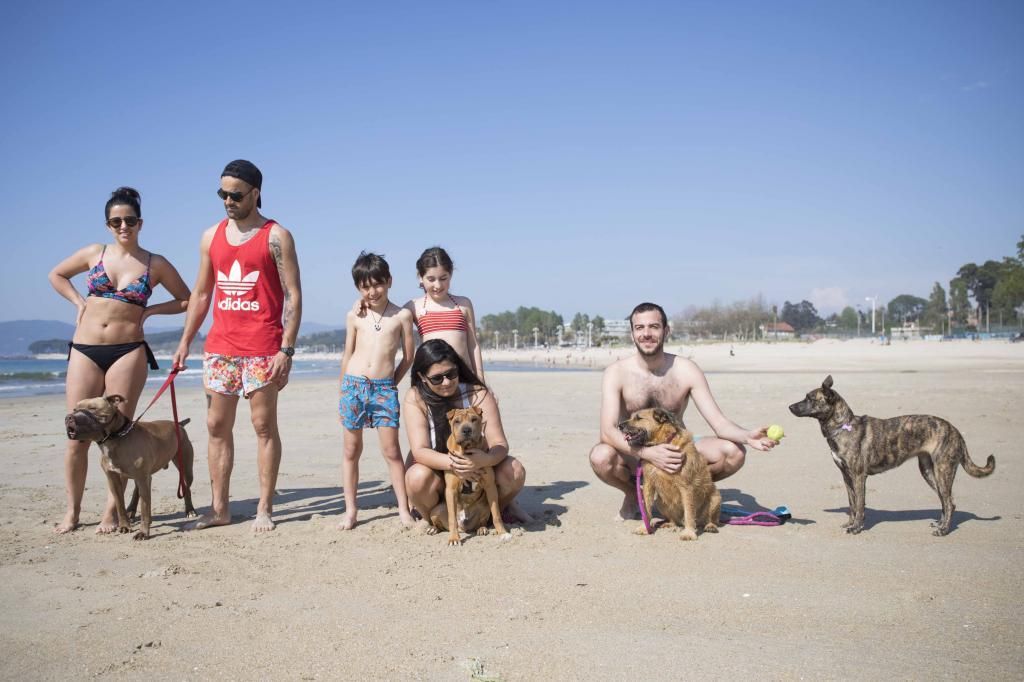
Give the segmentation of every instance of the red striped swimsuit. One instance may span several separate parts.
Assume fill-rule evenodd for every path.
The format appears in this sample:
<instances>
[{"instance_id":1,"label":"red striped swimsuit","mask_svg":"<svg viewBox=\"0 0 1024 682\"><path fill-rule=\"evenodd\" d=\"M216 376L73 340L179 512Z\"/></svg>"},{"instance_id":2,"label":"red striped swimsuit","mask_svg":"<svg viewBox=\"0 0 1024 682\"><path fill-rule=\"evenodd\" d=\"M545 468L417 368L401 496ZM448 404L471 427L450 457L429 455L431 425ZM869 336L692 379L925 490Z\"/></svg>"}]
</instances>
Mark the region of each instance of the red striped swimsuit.
<instances>
[{"instance_id":1,"label":"red striped swimsuit","mask_svg":"<svg viewBox=\"0 0 1024 682\"><path fill-rule=\"evenodd\" d=\"M451 299L455 308L448 310L426 311L427 296L425 296L423 304L423 312L416 320L417 328L421 337L434 333L446 331L459 331L465 333L469 331L466 319L460 307Z\"/></svg>"}]
</instances>

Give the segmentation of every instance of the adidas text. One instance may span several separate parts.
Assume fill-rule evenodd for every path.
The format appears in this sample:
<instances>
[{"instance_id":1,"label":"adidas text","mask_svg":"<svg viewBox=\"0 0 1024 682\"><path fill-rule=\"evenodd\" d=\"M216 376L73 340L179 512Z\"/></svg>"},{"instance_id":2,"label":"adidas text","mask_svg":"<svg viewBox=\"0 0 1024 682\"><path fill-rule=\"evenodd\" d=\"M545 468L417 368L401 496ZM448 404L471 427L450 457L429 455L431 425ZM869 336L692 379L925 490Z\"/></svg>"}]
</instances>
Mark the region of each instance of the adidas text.
<instances>
[{"instance_id":1,"label":"adidas text","mask_svg":"<svg viewBox=\"0 0 1024 682\"><path fill-rule=\"evenodd\" d=\"M223 298L218 302L217 306L220 310L243 311L250 311L254 312L260 310L260 305L259 301L241 301L237 299L231 299Z\"/></svg>"}]
</instances>

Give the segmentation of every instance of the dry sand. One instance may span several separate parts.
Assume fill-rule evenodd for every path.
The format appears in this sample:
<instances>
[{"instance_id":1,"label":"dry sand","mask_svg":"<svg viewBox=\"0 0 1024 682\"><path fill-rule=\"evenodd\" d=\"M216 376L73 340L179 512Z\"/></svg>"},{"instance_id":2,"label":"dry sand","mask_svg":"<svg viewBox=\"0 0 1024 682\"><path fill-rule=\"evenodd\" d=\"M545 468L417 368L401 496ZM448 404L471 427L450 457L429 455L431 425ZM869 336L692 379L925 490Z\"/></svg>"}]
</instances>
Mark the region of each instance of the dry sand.
<instances>
[{"instance_id":1,"label":"dry sand","mask_svg":"<svg viewBox=\"0 0 1024 682\"><path fill-rule=\"evenodd\" d=\"M335 381L313 380L291 385L281 397L284 446L274 532L254 538L249 529L257 488L248 409L239 409L232 527L185 533L173 469L156 476L154 537L146 542L93 534L106 491L94 454L79 532L56 537L50 528L63 516L63 399L51 397L1 400L3 473L0 477L0 668L4 679L131 678L524 680L731 677L769 679L1021 679L1024 657L1021 407L1024 397L1024 344L988 343L876 345L856 342L764 345L683 347L706 371L723 411L743 426L780 422L789 436L773 453L751 453L745 469L720 484L725 501L751 508L789 505L795 518L781 528L731 527L688 544L669 531L637 537L634 524L611 521L621 496L595 479L585 457L597 436L600 372L490 372L513 450L529 470L522 504L540 518L503 544L494 537L471 538L460 548L448 549L442 537L401 530L374 433L367 434L362 470L360 526L346 534L335 529L342 507ZM786 409L828 373L858 414L933 413L961 428L976 463L995 453L998 469L986 480L957 474L955 529L945 538L932 537L929 522L938 516L938 501L912 463L868 481L867 531L852 537L840 531L847 504L843 485L814 421L793 419ZM179 397L197 455L196 505L208 506L203 396L193 388ZM696 432L709 432L692 407L687 422ZM168 402L152 410L164 419Z\"/></svg>"}]
</instances>

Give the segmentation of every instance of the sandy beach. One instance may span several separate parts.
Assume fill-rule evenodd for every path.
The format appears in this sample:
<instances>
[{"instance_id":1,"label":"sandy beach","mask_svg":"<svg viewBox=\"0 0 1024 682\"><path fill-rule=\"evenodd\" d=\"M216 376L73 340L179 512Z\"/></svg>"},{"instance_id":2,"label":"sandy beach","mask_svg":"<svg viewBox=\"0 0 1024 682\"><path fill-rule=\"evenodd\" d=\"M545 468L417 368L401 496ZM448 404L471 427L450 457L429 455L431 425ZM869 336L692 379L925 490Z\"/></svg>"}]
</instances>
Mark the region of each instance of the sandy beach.
<instances>
[{"instance_id":1,"label":"sandy beach","mask_svg":"<svg viewBox=\"0 0 1024 682\"><path fill-rule=\"evenodd\" d=\"M635 536L636 522L614 522L621 495L595 479L586 455L596 441L601 372L489 372L513 451L529 472L521 503L538 521L515 527L511 541L473 536L461 548L447 548L442 537L401 529L375 434L368 433L361 467L360 524L349 533L336 530L343 504L340 483L341 442L335 380L311 379L291 384L280 398L284 449L273 533L255 536L249 531L258 493L253 440L246 407L239 408L232 493L233 526L187 533L173 468L154 477L154 536L147 542L93 534L107 491L94 447L79 531L59 537L51 529L64 513L62 395L0 400L2 448L0 547L0 660L3 679L350 679L517 680L746 678L751 679L1019 679L1024 668L1024 532L1021 406L1024 402L1024 345L1002 342L896 343L822 341L811 344L732 344L670 346L703 366L723 412L743 426L781 423L788 436L773 453L752 452L740 473L718 484L725 502L754 510L787 504L794 519L773 528L727 526L690 544L670 532ZM867 530L855 537L841 531L848 503L841 479L814 420L792 418L787 409L828 374L856 413L882 417L921 412L945 417L963 432L975 463L994 453L997 471L985 480L956 475L954 531L942 539L930 533L940 505L912 462L867 481ZM209 503L203 394L192 387L177 398L196 450L195 501L202 511ZM621 350L496 352L487 359L599 368L632 350ZM687 424L696 433L711 433L692 406ZM171 404L162 400L149 416L168 419Z\"/></svg>"}]
</instances>

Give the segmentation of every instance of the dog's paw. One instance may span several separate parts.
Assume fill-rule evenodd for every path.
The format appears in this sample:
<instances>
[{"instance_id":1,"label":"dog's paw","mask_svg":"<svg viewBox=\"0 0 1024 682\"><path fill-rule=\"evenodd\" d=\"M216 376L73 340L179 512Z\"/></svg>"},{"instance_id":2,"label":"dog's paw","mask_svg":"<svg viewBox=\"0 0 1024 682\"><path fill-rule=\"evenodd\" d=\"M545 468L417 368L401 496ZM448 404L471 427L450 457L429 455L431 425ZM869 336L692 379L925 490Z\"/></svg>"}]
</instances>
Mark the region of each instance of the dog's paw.
<instances>
[{"instance_id":1,"label":"dog's paw","mask_svg":"<svg viewBox=\"0 0 1024 682\"><path fill-rule=\"evenodd\" d=\"M718 533L719 531L718 527L714 523L709 523L704 527L703 531L706 533Z\"/></svg>"},{"instance_id":2,"label":"dog's paw","mask_svg":"<svg viewBox=\"0 0 1024 682\"><path fill-rule=\"evenodd\" d=\"M855 535L860 533L863 529L863 525L850 525L845 527L846 533Z\"/></svg>"},{"instance_id":3,"label":"dog's paw","mask_svg":"<svg viewBox=\"0 0 1024 682\"><path fill-rule=\"evenodd\" d=\"M119 524L117 531L120 534L126 534L130 532L131 532L131 530L130 526L120 526Z\"/></svg>"},{"instance_id":4,"label":"dog's paw","mask_svg":"<svg viewBox=\"0 0 1024 682\"><path fill-rule=\"evenodd\" d=\"M499 542L508 542L512 540L513 536L510 532L507 532L499 534Z\"/></svg>"},{"instance_id":5,"label":"dog's paw","mask_svg":"<svg viewBox=\"0 0 1024 682\"><path fill-rule=\"evenodd\" d=\"M647 535L652 534L647 531L646 526L640 525L633 530L633 534L640 535Z\"/></svg>"},{"instance_id":6,"label":"dog's paw","mask_svg":"<svg viewBox=\"0 0 1024 682\"><path fill-rule=\"evenodd\" d=\"M684 529L679 533L680 540L685 541L697 541L697 536L695 529Z\"/></svg>"},{"instance_id":7,"label":"dog's paw","mask_svg":"<svg viewBox=\"0 0 1024 682\"><path fill-rule=\"evenodd\" d=\"M138 541L143 540L147 540L149 537L148 533L146 533L140 530L133 534L133 540Z\"/></svg>"},{"instance_id":8,"label":"dog's paw","mask_svg":"<svg viewBox=\"0 0 1024 682\"><path fill-rule=\"evenodd\" d=\"M949 532L949 528L947 527L938 526L932 533L934 536L941 537L947 535Z\"/></svg>"},{"instance_id":9,"label":"dog's paw","mask_svg":"<svg viewBox=\"0 0 1024 682\"><path fill-rule=\"evenodd\" d=\"M425 530L425 534L430 535L434 535L438 534L439 530L438 528L432 525L428 525Z\"/></svg>"},{"instance_id":10,"label":"dog's paw","mask_svg":"<svg viewBox=\"0 0 1024 682\"><path fill-rule=\"evenodd\" d=\"M490 529L486 526L482 526L477 528L475 532L476 536L484 536L490 534Z\"/></svg>"},{"instance_id":11,"label":"dog's paw","mask_svg":"<svg viewBox=\"0 0 1024 682\"><path fill-rule=\"evenodd\" d=\"M457 535L450 535L447 543L449 547L458 547L462 545L462 538Z\"/></svg>"}]
</instances>

